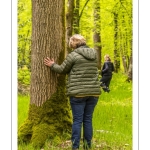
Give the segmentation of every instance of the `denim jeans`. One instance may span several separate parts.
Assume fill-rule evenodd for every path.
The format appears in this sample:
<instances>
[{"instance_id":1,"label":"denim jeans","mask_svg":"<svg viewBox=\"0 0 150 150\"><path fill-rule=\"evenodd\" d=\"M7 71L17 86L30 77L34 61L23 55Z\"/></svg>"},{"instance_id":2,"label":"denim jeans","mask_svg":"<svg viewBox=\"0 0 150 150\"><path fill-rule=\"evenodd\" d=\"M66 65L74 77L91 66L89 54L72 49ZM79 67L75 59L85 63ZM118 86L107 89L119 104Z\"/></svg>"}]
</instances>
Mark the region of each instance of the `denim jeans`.
<instances>
[{"instance_id":1,"label":"denim jeans","mask_svg":"<svg viewBox=\"0 0 150 150\"><path fill-rule=\"evenodd\" d=\"M70 103L72 110L73 119L72 132L72 138L71 136L72 144L72 148L79 148L80 142L81 134L82 122L83 124L83 140L84 144L85 144L89 147L91 147L91 142L93 134L92 119L93 114L94 110L95 107L98 101L98 97L90 96L86 96L88 97L70 97Z\"/></svg>"}]
</instances>

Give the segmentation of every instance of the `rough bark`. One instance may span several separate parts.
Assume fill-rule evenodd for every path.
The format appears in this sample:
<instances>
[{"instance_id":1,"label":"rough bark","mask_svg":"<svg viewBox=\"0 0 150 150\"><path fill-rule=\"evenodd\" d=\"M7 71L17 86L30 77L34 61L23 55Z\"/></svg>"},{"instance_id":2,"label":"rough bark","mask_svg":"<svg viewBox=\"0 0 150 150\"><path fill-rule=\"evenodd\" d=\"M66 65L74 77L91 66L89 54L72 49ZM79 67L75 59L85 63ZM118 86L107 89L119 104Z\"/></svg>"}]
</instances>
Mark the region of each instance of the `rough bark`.
<instances>
[{"instance_id":1,"label":"rough bark","mask_svg":"<svg viewBox=\"0 0 150 150\"><path fill-rule=\"evenodd\" d=\"M51 70L50 69L43 65L43 61L46 56L53 58L58 62L58 59L61 51L63 51L62 43L64 38L62 25L63 19L61 15L62 15L62 10L61 8L63 4L61 1L57 2L56 0L55 1L49 0L41 1L43 0L33 0L32 3L32 28L32 45L31 50L32 48L31 57L32 61L31 62L31 104L36 104L34 105L40 106L55 92L57 83L57 75L54 75L54 73L49 71Z\"/></svg>"},{"instance_id":2,"label":"rough bark","mask_svg":"<svg viewBox=\"0 0 150 150\"><path fill-rule=\"evenodd\" d=\"M65 94L65 75L59 75L51 71L48 67L44 65L43 61L45 57L55 58L56 63L60 64L64 60L65 46L65 41L64 18L64 1L54 0L32 0L32 35L31 58L31 78L30 99L30 103L28 117L25 121L23 125L19 129L19 134L18 132L19 141L30 142L32 143L34 147L42 147L45 143L48 138L52 139L56 136L60 136L65 130L71 131L71 120L70 105L68 104L68 100Z\"/></svg>"}]
</instances>

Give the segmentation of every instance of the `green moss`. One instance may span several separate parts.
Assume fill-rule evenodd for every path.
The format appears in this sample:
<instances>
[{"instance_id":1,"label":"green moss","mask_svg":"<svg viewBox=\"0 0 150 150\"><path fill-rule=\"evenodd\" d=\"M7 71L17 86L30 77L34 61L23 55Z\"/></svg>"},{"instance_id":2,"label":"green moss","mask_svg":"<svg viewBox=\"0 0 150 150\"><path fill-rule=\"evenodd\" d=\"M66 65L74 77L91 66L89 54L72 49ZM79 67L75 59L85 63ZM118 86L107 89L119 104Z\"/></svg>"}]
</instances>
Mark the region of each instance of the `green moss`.
<instances>
[{"instance_id":1,"label":"green moss","mask_svg":"<svg viewBox=\"0 0 150 150\"><path fill-rule=\"evenodd\" d=\"M47 139L49 139L49 138L54 140L56 137L57 135L58 137L63 134L62 133L71 131L72 119L70 106L67 98L65 94L65 88L64 88L61 86L58 87L56 93L53 94L50 99L47 100L42 106L30 105L29 110L28 118L27 119L24 123L19 129L18 134L19 141L30 142L32 143L34 147L43 147ZM62 80L58 80L59 82L63 81L64 79Z\"/></svg>"},{"instance_id":2,"label":"green moss","mask_svg":"<svg viewBox=\"0 0 150 150\"><path fill-rule=\"evenodd\" d=\"M24 142L29 142L31 138L32 134L32 128L33 124L32 121L31 121L27 119L19 129L18 136L18 141L19 143L23 141Z\"/></svg>"},{"instance_id":3,"label":"green moss","mask_svg":"<svg viewBox=\"0 0 150 150\"><path fill-rule=\"evenodd\" d=\"M42 147L47 139L49 138L53 138L52 139L58 134L59 134L59 133L56 128L53 124L41 123L33 127L33 134L31 139L31 143L32 143L34 147Z\"/></svg>"}]
</instances>

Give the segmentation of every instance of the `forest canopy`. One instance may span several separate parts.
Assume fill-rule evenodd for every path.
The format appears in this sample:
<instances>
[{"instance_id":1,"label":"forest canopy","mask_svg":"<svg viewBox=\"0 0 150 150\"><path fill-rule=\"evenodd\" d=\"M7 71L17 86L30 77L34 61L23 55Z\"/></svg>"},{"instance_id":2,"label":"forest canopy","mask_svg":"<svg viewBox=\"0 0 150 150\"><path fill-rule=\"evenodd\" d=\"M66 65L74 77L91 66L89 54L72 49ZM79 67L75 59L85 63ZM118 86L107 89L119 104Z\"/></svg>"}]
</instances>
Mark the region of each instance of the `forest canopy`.
<instances>
[{"instance_id":1,"label":"forest canopy","mask_svg":"<svg viewBox=\"0 0 150 150\"><path fill-rule=\"evenodd\" d=\"M75 0L74 3L72 31L71 34L79 33L83 35L86 39L88 46L93 47L98 46L99 52L100 65L99 69L101 69L101 66L104 61L104 55L109 54L111 58L115 65L116 72L121 71L128 75L130 70L131 73L132 67L132 0L98 0L100 1L92 0ZM22 1L24 0L18 0L18 82L25 85L29 85L30 81L31 45L32 23L32 11L31 0ZM69 11L71 7L69 1L65 0L65 11L66 19ZM94 41L94 34L97 33L99 37L99 41ZM66 33L68 28L67 19L66 21ZM66 50L67 52L67 47Z\"/></svg>"}]
</instances>

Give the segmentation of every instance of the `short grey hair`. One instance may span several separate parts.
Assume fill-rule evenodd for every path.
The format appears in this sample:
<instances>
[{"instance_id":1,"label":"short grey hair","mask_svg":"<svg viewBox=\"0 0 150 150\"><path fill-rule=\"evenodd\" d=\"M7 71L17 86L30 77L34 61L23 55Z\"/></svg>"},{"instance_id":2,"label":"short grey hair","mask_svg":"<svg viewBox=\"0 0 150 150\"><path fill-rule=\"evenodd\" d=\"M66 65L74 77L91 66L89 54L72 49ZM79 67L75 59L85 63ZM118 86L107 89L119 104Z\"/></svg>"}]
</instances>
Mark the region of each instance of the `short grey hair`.
<instances>
[{"instance_id":1,"label":"short grey hair","mask_svg":"<svg viewBox=\"0 0 150 150\"><path fill-rule=\"evenodd\" d=\"M86 41L84 37L83 36L79 34L76 34L72 36L69 41L69 47L74 49L84 45L86 45Z\"/></svg>"}]
</instances>

